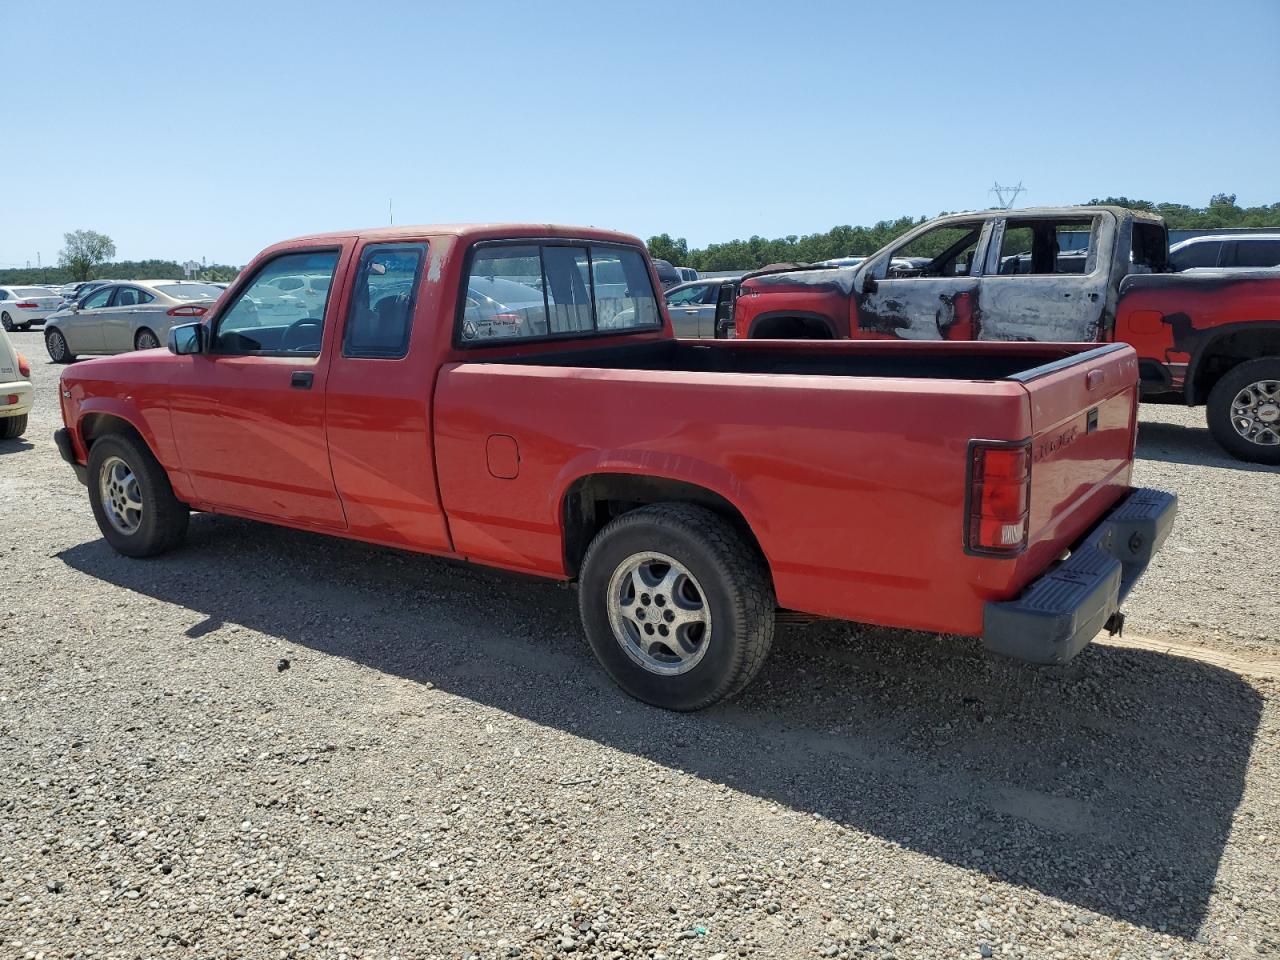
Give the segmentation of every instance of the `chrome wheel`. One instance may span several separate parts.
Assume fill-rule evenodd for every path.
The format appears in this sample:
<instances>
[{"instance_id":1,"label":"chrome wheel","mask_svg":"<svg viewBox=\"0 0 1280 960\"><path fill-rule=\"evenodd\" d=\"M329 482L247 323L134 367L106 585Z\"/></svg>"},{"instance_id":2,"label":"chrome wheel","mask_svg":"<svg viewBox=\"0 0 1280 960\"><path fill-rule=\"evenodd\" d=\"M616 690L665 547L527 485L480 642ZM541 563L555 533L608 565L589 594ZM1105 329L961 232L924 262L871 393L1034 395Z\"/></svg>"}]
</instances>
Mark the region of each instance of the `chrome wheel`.
<instances>
[{"instance_id":1,"label":"chrome wheel","mask_svg":"<svg viewBox=\"0 0 1280 960\"><path fill-rule=\"evenodd\" d=\"M68 348L65 340L59 331L54 330L46 334L46 343L48 351L52 360L56 362L62 362L66 357Z\"/></svg>"},{"instance_id":2,"label":"chrome wheel","mask_svg":"<svg viewBox=\"0 0 1280 960\"><path fill-rule=\"evenodd\" d=\"M617 567L608 584L608 614L614 637L632 660L651 673L667 676L682 674L694 668L703 659L712 639L712 619L705 592L687 568L672 557L660 553L646 552L631 555Z\"/></svg>"},{"instance_id":3,"label":"chrome wheel","mask_svg":"<svg viewBox=\"0 0 1280 960\"><path fill-rule=\"evenodd\" d=\"M140 350L154 349L160 346L158 338L150 331L145 330L138 333L135 343L135 349Z\"/></svg>"},{"instance_id":4,"label":"chrome wheel","mask_svg":"<svg viewBox=\"0 0 1280 960\"><path fill-rule=\"evenodd\" d=\"M112 456L104 462L99 474L99 491L103 509L111 525L122 534L133 535L142 523L143 507L139 485L133 471L123 459Z\"/></svg>"},{"instance_id":5,"label":"chrome wheel","mask_svg":"<svg viewBox=\"0 0 1280 960\"><path fill-rule=\"evenodd\" d=\"M1253 443L1265 446L1280 446L1280 380L1261 380L1248 385L1239 390L1231 402L1230 421L1238 434Z\"/></svg>"}]
</instances>

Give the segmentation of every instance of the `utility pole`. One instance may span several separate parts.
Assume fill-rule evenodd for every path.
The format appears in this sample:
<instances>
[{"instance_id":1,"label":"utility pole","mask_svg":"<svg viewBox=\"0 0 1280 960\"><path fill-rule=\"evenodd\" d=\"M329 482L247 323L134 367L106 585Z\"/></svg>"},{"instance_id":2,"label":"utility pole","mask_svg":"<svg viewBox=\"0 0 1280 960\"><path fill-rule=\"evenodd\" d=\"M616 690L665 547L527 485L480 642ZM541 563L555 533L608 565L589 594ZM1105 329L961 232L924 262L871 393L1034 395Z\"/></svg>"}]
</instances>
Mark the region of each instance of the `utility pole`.
<instances>
[{"instance_id":1,"label":"utility pole","mask_svg":"<svg viewBox=\"0 0 1280 960\"><path fill-rule=\"evenodd\" d=\"M1007 210L1013 207L1019 195L1027 191L1020 179L1016 186L1002 186L996 181L988 192L996 196L1000 207Z\"/></svg>"},{"instance_id":2,"label":"utility pole","mask_svg":"<svg viewBox=\"0 0 1280 960\"><path fill-rule=\"evenodd\" d=\"M389 198L388 202L389 220L389 225L394 225L394 221L393 204L392 198Z\"/></svg>"}]
</instances>

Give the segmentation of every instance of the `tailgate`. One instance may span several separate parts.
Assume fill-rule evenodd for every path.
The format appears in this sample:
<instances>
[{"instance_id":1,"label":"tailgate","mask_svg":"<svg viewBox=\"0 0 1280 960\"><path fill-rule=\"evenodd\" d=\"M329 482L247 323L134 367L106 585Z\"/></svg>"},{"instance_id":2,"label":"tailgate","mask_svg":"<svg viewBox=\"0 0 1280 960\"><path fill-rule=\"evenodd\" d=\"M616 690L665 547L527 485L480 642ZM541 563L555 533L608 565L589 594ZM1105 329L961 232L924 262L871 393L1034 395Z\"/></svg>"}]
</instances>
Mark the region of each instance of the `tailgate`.
<instances>
[{"instance_id":1,"label":"tailgate","mask_svg":"<svg viewBox=\"0 0 1280 960\"><path fill-rule=\"evenodd\" d=\"M1032 428L1030 509L1025 574L1033 575L1081 538L1116 501L1129 491L1136 426L1138 375L1136 351L1125 344L1109 344L1016 375L1029 394Z\"/></svg>"}]
</instances>

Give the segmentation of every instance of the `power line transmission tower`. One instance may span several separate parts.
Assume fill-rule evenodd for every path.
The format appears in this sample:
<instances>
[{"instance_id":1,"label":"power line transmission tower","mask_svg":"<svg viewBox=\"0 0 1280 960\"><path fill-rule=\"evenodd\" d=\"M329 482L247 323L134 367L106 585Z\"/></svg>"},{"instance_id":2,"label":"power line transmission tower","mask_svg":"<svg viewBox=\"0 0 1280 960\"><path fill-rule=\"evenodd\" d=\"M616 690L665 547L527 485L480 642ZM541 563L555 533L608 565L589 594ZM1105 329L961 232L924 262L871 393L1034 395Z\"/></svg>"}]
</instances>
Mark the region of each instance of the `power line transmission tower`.
<instances>
[{"instance_id":1,"label":"power line transmission tower","mask_svg":"<svg viewBox=\"0 0 1280 960\"><path fill-rule=\"evenodd\" d=\"M996 196L1000 206L1004 209L1012 208L1019 195L1026 192L1026 188L1020 180L1016 186L1002 186L996 181L988 192Z\"/></svg>"}]
</instances>

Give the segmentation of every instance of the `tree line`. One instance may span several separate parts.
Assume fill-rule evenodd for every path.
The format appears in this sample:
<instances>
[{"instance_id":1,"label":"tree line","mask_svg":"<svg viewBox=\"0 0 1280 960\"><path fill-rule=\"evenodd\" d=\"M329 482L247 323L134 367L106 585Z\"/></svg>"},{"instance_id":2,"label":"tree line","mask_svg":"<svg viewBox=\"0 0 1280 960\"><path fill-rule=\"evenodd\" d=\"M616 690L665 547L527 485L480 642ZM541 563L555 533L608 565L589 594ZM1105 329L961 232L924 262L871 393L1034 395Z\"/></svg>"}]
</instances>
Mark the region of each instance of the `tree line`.
<instances>
[{"instance_id":1,"label":"tree line","mask_svg":"<svg viewBox=\"0 0 1280 960\"><path fill-rule=\"evenodd\" d=\"M64 245L55 266L0 269L0 285L62 284L99 278L119 280L168 279L185 279L185 273L182 265L175 261L159 259L112 261L117 252L113 241L107 236L92 230L77 230L64 234ZM238 275L240 268L232 265L216 264L202 265L195 279L228 282Z\"/></svg>"},{"instance_id":2,"label":"tree line","mask_svg":"<svg viewBox=\"0 0 1280 960\"><path fill-rule=\"evenodd\" d=\"M930 218L905 216L891 221L881 221L871 226L837 226L826 232L769 239L760 236L712 244L700 249L690 249L685 238L673 239L667 232L650 238L647 243L651 256L702 271L750 270L776 263L808 263L840 257L869 255ZM1157 213L1165 218L1169 229L1207 229L1231 227L1280 227L1280 203L1251 207L1239 207L1235 194L1214 194L1207 207L1199 208L1177 203L1158 203L1121 197L1094 198L1088 205L1112 205Z\"/></svg>"}]
</instances>

